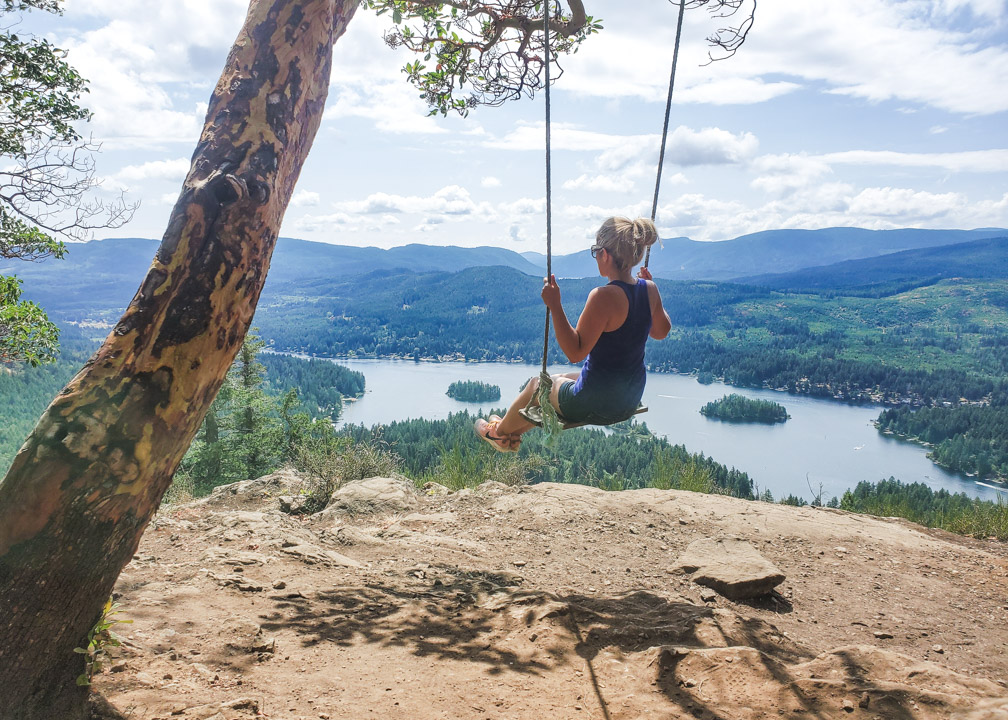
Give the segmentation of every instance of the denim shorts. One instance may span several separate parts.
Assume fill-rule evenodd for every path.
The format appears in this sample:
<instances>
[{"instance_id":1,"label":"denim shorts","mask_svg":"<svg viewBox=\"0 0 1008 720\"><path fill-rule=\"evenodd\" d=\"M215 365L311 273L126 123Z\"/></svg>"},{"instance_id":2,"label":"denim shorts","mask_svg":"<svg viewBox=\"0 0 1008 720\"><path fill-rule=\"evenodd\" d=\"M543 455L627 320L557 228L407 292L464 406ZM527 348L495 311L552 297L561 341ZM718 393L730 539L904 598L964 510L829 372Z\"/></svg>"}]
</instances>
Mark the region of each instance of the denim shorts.
<instances>
[{"instance_id":1,"label":"denim shorts","mask_svg":"<svg viewBox=\"0 0 1008 720\"><path fill-rule=\"evenodd\" d=\"M569 423L581 423L601 425L607 425L626 420L638 408L644 387L628 387L621 383L608 383L596 385L589 388L583 386L578 393L574 393L576 381L568 380L558 389L558 402L563 419Z\"/></svg>"}]
</instances>

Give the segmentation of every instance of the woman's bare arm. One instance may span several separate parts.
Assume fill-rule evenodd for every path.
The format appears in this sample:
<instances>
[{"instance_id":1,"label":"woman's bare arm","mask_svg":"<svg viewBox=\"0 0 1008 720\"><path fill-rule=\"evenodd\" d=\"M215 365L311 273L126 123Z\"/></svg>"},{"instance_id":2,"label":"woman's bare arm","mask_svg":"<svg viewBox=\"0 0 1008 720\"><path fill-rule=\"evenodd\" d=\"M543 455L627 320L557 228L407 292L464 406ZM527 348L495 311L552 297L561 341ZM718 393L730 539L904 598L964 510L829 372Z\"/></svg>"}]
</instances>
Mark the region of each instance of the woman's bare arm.
<instances>
[{"instance_id":1,"label":"woman's bare arm","mask_svg":"<svg viewBox=\"0 0 1008 720\"><path fill-rule=\"evenodd\" d=\"M648 294L651 307L652 323L649 334L653 339L661 340L668 336L671 329L670 317L664 309L659 289L653 281L651 274L646 267L641 267L638 276L646 280L648 285Z\"/></svg>"},{"instance_id":2,"label":"woman's bare arm","mask_svg":"<svg viewBox=\"0 0 1008 720\"><path fill-rule=\"evenodd\" d=\"M544 284L542 295L544 303L550 308L554 330L558 343L570 362L575 363L582 361L594 346L609 322L613 309L601 292L605 288L596 288L590 292L584 309L578 319L576 328L571 325L562 306L559 289L554 276Z\"/></svg>"}]
</instances>

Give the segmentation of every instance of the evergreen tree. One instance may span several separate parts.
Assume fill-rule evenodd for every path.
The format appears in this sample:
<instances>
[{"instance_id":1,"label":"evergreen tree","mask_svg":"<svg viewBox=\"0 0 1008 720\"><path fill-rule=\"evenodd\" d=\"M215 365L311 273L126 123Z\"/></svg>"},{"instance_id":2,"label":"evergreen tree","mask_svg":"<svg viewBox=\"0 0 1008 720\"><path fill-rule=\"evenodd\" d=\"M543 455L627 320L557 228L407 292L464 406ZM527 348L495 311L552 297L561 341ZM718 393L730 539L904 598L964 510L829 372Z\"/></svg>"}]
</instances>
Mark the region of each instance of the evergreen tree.
<instances>
[{"instance_id":1,"label":"evergreen tree","mask_svg":"<svg viewBox=\"0 0 1008 720\"><path fill-rule=\"evenodd\" d=\"M281 420L281 407L290 415L290 393L282 402L268 395L265 390L265 368L257 359L265 343L253 332L249 332L226 378L181 466L193 482L198 493L222 484L259 477L272 471L289 455L287 444L296 442L286 434ZM292 390L294 401L297 397L297 390Z\"/></svg>"}]
</instances>

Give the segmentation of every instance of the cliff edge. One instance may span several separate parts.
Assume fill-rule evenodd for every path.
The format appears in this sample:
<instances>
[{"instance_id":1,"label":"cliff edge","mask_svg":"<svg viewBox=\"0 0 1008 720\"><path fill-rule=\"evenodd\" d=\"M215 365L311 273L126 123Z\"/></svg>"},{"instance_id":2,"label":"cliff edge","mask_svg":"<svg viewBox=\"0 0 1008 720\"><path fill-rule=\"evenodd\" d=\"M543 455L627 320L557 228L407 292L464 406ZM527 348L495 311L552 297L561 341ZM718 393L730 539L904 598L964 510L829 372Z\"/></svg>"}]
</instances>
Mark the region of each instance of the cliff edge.
<instances>
[{"instance_id":1,"label":"cliff edge","mask_svg":"<svg viewBox=\"0 0 1008 720\"><path fill-rule=\"evenodd\" d=\"M160 513L115 589L128 624L114 628L125 643L111 670L97 677L94 686L129 717L230 720L250 718L506 718L510 720L681 718L744 720L763 718L841 718L1006 720L1008 707L1008 546L927 530L909 523L818 508L797 508L680 491L645 490L606 492L583 486L548 484L511 488L496 483L452 493L436 486L418 494L402 479L367 480L347 488L340 501L319 515L302 519L279 510L300 489L298 476L285 472L219 489L209 498ZM736 602L695 583L675 562L694 540L731 537L745 541L786 576L773 594Z\"/></svg>"}]
</instances>

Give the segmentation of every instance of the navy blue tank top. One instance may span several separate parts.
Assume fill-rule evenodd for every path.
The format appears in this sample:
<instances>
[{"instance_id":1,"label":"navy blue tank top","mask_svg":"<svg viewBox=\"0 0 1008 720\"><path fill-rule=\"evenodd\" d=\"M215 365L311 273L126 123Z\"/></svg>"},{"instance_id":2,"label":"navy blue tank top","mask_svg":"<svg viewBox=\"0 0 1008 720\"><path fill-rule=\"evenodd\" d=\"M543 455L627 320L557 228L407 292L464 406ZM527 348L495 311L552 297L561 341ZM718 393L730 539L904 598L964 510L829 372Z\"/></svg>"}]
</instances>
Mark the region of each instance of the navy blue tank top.
<instances>
[{"instance_id":1,"label":"navy blue tank top","mask_svg":"<svg viewBox=\"0 0 1008 720\"><path fill-rule=\"evenodd\" d=\"M647 282L639 278L635 285L613 280L608 284L620 287L626 295L629 303L627 317L623 324L614 331L603 332L587 357L573 389L575 395L594 386L616 383L625 390L624 400L627 406L635 408L643 393L646 374L644 360L645 346L652 324L650 303Z\"/></svg>"}]
</instances>

